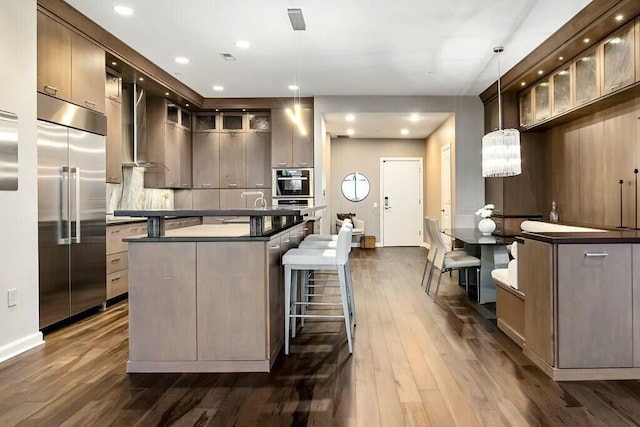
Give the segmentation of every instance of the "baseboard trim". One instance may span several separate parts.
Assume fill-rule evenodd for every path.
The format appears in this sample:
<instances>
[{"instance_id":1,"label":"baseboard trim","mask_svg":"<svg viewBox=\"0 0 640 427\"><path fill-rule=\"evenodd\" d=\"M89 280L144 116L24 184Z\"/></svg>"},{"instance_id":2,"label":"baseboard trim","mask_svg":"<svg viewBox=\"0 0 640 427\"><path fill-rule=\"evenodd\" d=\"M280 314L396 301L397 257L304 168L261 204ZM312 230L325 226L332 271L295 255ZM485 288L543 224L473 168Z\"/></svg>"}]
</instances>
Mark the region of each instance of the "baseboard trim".
<instances>
[{"instance_id":1,"label":"baseboard trim","mask_svg":"<svg viewBox=\"0 0 640 427\"><path fill-rule=\"evenodd\" d=\"M375 245L376 248L380 248L384 247L382 243L381 242L377 242Z\"/></svg>"},{"instance_id":2,"label":"baseboard trim","mask_svg":"<svg viewBox=\"0 0 640 427\"><path fill-rule=\"evenodd\" d=\"M5 361L31 349L36 347L45 343L43 339L43 334L39 331L35 333L22 338L8 344L0 348L0 363Z\"/></svg>"}]
</instances>

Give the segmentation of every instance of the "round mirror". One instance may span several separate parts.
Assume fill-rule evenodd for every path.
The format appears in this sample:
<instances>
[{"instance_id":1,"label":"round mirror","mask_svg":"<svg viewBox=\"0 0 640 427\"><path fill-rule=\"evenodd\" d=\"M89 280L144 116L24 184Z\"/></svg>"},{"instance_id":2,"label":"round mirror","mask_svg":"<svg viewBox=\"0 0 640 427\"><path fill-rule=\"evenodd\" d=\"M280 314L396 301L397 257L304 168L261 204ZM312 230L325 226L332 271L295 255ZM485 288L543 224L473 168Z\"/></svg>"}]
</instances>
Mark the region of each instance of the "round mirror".
<instances>
[{"instance_id":1,"label":"round mirror","mask_svg":"<svg viewBox=\"0 0 640 427\"><path fill-rule=\"evenodd\" d=\"M370 184L368 179L365 175L358 173L350 173L342 180L342 192L345 198L351 201L357 202L366 198L370 191Z\"/></svg>"}]
</instances>

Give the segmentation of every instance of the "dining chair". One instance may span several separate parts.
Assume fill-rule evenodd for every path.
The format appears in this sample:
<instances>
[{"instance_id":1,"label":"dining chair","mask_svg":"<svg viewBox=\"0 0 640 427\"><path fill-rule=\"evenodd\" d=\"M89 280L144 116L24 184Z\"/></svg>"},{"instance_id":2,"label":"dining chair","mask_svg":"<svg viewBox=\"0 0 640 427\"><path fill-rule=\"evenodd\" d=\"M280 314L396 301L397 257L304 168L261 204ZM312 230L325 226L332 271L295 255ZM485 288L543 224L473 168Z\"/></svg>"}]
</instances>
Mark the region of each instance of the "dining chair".
<instances>
[{"instance_id":1,"label":"dining chair","mask_svg":"<svg viewBox=\"0 0 640 427\"><path fill-rule=\"evenodd\" d=\"M437 226L435 232L434 230L433 224L437 224L437 220L429 217L425 217L425 226L427 241L428 239L429 249L421 283L421 287L423 286L427 271L429 271L427 283L425 287L425 292L428 292L432 275L433 273L434 266L433 262L439 249L438 240L434 233L439 233ZM449 255L457 257L467 255L465 250L452 250L448 251ZM431 268L427 267L431 266Z\"/></svg>"},{"instance_id":2,"label":"dining chair","mask_svg":"<svg viewBox=\"0 0 640 427\"><path fill-rule=\"evenodd\" d=\"M439 269L439 275L435 293L434 294L434 301L437 297L442 276L446 272L465 269L465 280L467 292L469 281L469 268L475 267L476 271L477 281L479 282L481 259L464 253L448 251L445 243L442 237L437 220L432 219L430 228L432 236L437 248L433 263L432 271L424 291L428 294L431 284L433 269Z\"/></svg>"}]
</instances>

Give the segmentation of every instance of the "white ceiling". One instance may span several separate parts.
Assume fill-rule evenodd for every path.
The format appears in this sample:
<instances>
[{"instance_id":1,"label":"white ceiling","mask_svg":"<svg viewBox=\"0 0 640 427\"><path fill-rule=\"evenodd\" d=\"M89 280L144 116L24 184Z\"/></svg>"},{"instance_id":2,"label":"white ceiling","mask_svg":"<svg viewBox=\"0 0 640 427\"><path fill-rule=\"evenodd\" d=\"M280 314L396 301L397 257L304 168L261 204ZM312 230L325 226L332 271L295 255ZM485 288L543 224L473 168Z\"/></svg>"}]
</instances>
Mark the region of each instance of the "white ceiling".
<instances>
[{"instance_id":1,"label":"white ceiling","mask_svg":"<svg viewBox=\"0 0 640 427\"><path fill-rule=\"evenodd\" d=\"M477 95L497 79L497 66L493 46L502 45L506 48L501 57L502 70L508 70L586 5L588 0L240 0L215 1L209 0L176 1L172 0L66 0L71 5L190 87L205 97L291 97L288 87L293 81L299 52L301 96L344 95ZM302 8L307 27L306 31L293 33L286 8ZM134 15L127 17L117 15L112 8L116 3L134 8ZM235 42L241 39L250 41L251 47L245 51L236 47ZM231 53L237 58L237 62L225 62L220 56L221 51ZM191 59L189 64L181 65L173 61L177 55ZM212 85L224 85L224 92L213 92ZM293 44L297 36L299 49Z\"/></svg>"},{"instance_id":2,"label":"white ceiling","mask_svg":"<svg viewBox=\"0 0 640 427\"><path fill-rule=\"evenodd\" d=\"M348 122L346 113L325 113L324 117L327 131L332 137L348 134L348 129L352 129L353 133L350 138L418 139L425 139L447 119L453 114L451 113L414 113L410 114L390 113L357 113L353 114L354 121ZM405 136L401 132L405 128L408 132Z\"/></svg>"}]
</instances>

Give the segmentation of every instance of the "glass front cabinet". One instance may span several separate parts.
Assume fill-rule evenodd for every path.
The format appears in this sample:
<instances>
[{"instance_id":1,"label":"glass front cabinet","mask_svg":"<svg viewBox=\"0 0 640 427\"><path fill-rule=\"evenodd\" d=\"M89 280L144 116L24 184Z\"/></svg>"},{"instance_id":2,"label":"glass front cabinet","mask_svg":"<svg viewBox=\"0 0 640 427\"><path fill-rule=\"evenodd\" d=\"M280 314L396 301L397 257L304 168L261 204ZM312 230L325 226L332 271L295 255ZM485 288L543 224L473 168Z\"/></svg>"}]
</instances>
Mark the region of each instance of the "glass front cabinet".
<instances>
[{"instance_id":1,"label":"glass front cabinet","mask_svg":"<svg viewBox=\"0 0 640 427\"><path fill-rule=\"evenodd\" d=\"M602 94L604 95L623 88L635 82L635 61L634 54L635 50L634 29L634 24L631 23L605 39L601 44L602 48L603 67L602 86Z\"/></svg>"},{"instance_id":2,"label":"glass front cabinet","mask_svg":"<svg viewBox=\"0 0 640 427\"><path fill-rule=\"evenodd\" d=\"M574 105L577 106L584 104L597 98L600 96L600 84L599 61L598 48L597 47L588 51L584 54L576 59L574 63L575 77L575 92Z\"/></svg>"},{"instance_id":3,"label":"glass front cabinet","mask_svg":"<svg viewBox=\"0 0 640 427\"><path fill-rule=\"evenodd\" d=\"M550 99L550 95L549 80L544 80L534 85L534 121L539 122L546 119L550 117L551 112Z\"/></svg>"},{"instance_id":4,"label":"glass front cabinet","mask_svg":"<svg viewBox=\"0 0 640 427\"><path fill-rule=\"evenodd\" d=\"M533 125L533 107L532 90L526 90L520 94L519 104L520 110L520 127L526 127Z\"/></svg>"},{"instance_id":5,"label":"glass front cabinet","mask_svg":"<svg viewBox=\"0 0 640 427\"><path fill-rule=\"evenodd\" d=\"M573 82L571 66L569 65L553 74L551 78L552 96L552 117L568 110L573 107Z\"/></svg>"}]
</instances>

